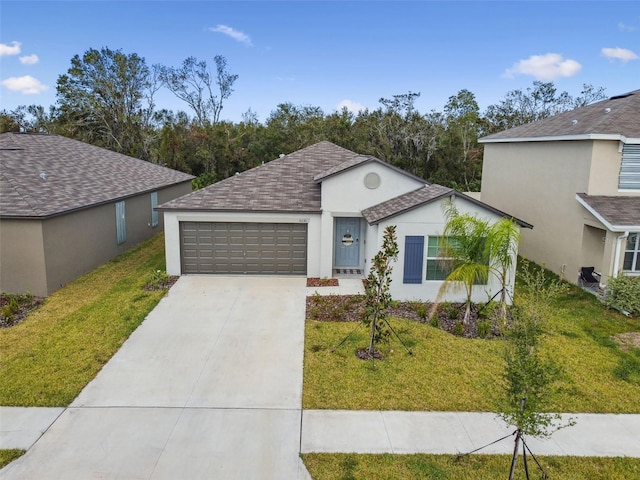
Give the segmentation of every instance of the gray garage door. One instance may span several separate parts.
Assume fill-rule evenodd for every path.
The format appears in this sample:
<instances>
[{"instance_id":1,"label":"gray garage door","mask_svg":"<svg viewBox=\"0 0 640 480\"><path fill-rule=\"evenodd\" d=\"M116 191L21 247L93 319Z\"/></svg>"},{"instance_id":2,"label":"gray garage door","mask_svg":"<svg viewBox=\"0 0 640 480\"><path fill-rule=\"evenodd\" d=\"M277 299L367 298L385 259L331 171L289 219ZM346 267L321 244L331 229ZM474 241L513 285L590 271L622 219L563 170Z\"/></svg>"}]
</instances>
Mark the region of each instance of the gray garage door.
<instances>
[{"instance_id":1,"label":"gray garage door","mask_svg":"<svg viewBox=\"0 0 640 480\"><path fill-rule=\"evenodd\" d=\"M211 222L180 222L180 231L182 273L238 274L306 275L307 255L307 224Z\"/></svg>"}]
</instances>

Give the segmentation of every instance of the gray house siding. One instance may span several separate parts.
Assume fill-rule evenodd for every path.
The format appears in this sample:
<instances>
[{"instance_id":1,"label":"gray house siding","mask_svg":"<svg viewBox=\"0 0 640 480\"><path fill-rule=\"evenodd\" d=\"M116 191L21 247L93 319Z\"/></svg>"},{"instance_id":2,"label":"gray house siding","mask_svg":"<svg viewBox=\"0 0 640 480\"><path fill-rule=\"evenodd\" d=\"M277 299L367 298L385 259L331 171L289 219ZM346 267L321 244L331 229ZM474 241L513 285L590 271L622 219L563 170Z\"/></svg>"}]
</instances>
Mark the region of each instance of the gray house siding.
<instances>
[{"instance_id":1,"label":"gray house siding","mask_svg":"<svg viewBox=\"0 0 640 480\"><path fill-rule=\"evenodd\" d=\"M117 241L116 230L115 202L110 203L42 220L12 219L2 219L0 227L2 246L2 281L1 290L5 292L22 293L29 291L38 296L47 296L67 283L113 258L163 230L163 220L161 216L157 227L152 227L151 191L124 199L126 218L126 241L119 245ZM184 182L158 191L159 201L167 201L191 192L191 182Z\"/></svg>"},{"instance_id":2,"label":"gray house siding","mask_svg":"<svg viewBox=\"0 0 640 480\"><path fill-rule=\"evenodd\" d=\"M37 220L0 219L0 291L4 292L19 293L31 292L36 295L43 296L47 293L44 245L43 241L42 222Z\"/></svg>"}]
</instances>

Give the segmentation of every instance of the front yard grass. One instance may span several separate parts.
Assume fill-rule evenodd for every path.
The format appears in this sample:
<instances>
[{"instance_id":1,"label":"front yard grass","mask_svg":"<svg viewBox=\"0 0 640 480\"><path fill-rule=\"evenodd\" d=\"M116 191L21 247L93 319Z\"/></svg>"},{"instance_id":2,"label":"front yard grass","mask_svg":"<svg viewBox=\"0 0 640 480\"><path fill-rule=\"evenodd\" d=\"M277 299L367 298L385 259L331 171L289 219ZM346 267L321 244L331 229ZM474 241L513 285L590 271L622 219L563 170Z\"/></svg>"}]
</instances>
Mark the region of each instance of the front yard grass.
<instances>
[{"instance_id":1,"label":"front yard grass","mask_svg":"<svg viewBox=\"0 0 640 480\"><path fill-rule=\"evenodd\" d=\"M1 450L0 448L0 468L1 468L15 460L24 454L26 450L14 449L7 449Z\"/></svg>"},{"instance_id":2,"label":"front yard grass","mask_svg":"<svg viewBox=\"0 0 640 480\"><path fill-rule=\"evenodd\" d=\"M368 331L359 326L345 343L332 353L333 348L356 328L357 323L306 321L303 403L305 409L402 410L430 411L496 411L497 386L501 379L503 346L501 340L485 340L460 338L428 325L399 319L391 319L391 323L404 341L409 343L414 355L409 357L399 342L392 337L390 347L383 348L384 360L376 361L374 370L370 361L359 360L353 352L368 345ZM591 295L573 286L569 292L556 300L554 316L548 326L542 349L565 369L557 393L551 400L548 410L561 412L640 413L640 349L622 351L611 337L619 333L640 331L640 320L628 318L603 306Z\"/></svg>"},{"instance_id":3,"label":"front yard grass","mask_svg":"<svg viewBox=\"0 0 640 480\"><path fill-rule=\"evenodd\" d=\"M454 455L428 455L424 454L402 455L383 454L373 455L311 453L302 455L305 465L314 480L327 480L375 478L415 480L424 478L442 480L487 480L508 478L511 455L477 455L465 456L458 461ZM536 457L552 479L575 480L627 480L633 478L640 478L640 459L616 457ZM521 456L518 460L515 478L519 480L526 479ZM529 457L529 466L531 478L540 478L540 471Z\"/></svg>"},{"instance_id":4,"label":"front yard grass","mask_svg":"<svg viewBox=\"0 0 640 480\"><path fill-rule=\"evenodd\" d=\"M67 406L93 378L166 293L165 291L147 291L142 289L150 275L164 267L164 236L159 234L104 265L81 277L50 295L39 309L29 314L23 322L10 328L0 329L0 404L7 406Z\"/></svg>"}]
</instances>

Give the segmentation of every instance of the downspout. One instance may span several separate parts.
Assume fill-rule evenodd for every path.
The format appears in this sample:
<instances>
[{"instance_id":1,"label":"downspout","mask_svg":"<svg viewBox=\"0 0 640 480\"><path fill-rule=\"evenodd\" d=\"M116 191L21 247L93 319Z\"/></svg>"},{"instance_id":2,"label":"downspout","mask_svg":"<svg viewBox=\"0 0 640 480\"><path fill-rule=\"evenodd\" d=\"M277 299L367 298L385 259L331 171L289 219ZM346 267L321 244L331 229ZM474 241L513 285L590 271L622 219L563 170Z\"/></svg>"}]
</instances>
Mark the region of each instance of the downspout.
<instances>
[{"instance_id":1,"label":"downspout","mask_svg":"<svg viewBox=\"0 0 640 480\"><path fill-rule=\"evenodd\" d=\"M616 244L614 256L614 266L612 274L612 277L615 278L618 276L620 254L621 250L622 241L628 237L630 233L629 231L625 231L622 235L618 236L616 240Z\"/></svg>"}]
</instances>

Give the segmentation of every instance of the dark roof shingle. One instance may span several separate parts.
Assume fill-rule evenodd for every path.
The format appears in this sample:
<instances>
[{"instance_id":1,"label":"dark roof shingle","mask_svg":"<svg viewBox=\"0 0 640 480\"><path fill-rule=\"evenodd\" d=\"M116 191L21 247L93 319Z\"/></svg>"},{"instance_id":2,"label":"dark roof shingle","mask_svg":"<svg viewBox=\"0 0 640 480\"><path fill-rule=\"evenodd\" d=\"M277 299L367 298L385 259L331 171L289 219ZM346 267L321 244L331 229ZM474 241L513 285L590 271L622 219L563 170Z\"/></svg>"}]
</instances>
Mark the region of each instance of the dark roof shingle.
<instances>
[{"instance_id":1,"label":"dark roof shingle","mask_svg":"<svg viewBox=\"0 0 640 480\"><path fill-rule=\"evenodd\" d=\"M420 188L363 210L362 214L369 224L377 224L384 220L404 213L421 206L448 196L458 196L500 216L513 219L517 224L524 228L533 228L533 226L527 223L474 198L466 195L453 189L436 184L428 184Z\"/></svg>"},{"instance_id":2,"label":"dark roof shingle","mask_svg":"<svg viewBox=\"0 0 640 480\"><path fill-rule=\"evenodd\" d=\"M318 143L271 161L265 164L216 183L205 188L166 203L159 207L163 210L251 211L256 212L319 212L321 208L321 185L314 181L315 177L359 156L353 152L326 141Z\"/></svg>"},{"instance_id":3,"label":"dark roof shingle","mask_svg":"<svg viewBox=\"0 0 640 480\"><path fill-rule=\"evenodd\" d=\"M0 134L0 217L44 218L109 202L191 180L194 176L58 135L9 133Z\"/></svg>"},{"instance_id":4,"label":"dark roof shingle","mask_svg":"<svg viewBox=\"0 0 640 480\"><path fill-rule=\"evenodd\" d=\"M640 225L640 197L635 196L601 196L589 195L582 193L578 193L577 196L605 221L610 225L607 226L620 230L627 228L638 228Z\"/></svg>"},{"instance_id":5,"label":"dark roof shingle","mask_svg":"<svg viewBox=\"0 0 640 480\"><path fill-rule=\"evenodd\" d=\"M481 138L480 143L485 143L534 138L573 136L598 136L609 135L640 139L640 90L635 90L626 94L617 96L531 123L513 128Z\"/></svg>"},{"instance_id":6,"label":"dark roof shingle","mask_svg":"<svg viewBox=\"0 0 640 480\"><path fill-rule=\"evenodd\" d=\"M405 212L445 196L457 193L453 189L435 184L429 184L418 189L399 196L363 210L362 214L369 224L376 224L386 219Z\"/></svg>"}]
</instances>

